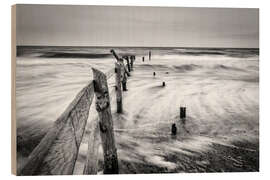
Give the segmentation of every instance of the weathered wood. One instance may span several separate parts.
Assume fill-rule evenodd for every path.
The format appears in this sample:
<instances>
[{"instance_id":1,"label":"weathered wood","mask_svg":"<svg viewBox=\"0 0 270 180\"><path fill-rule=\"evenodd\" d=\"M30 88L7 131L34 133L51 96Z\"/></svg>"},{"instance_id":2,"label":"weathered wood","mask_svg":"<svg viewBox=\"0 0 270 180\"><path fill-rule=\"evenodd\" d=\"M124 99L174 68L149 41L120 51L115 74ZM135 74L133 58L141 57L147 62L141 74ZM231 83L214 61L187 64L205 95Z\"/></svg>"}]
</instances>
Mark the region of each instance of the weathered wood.
<instances>
[{"instance_id":1,"label":"weathered wood","mask_svg":"<svg viewBox=\"0 0 270 180\"><path fill-rule=\"evenodd\" d=\"M131 71L133 71L133 66L134 60L134 56L131 56L130 59L131 60L130 65Z\"/></svg>"},{"instance_id":2,"label":"weathered wood","mask_svg":"<svg viewBox=\"0 0 270 180\"><path fill-rule=\"evenodd\" d=\"M110 50L110 51L114 56L118 61L120 59L113 49Z\"/></svg>"},{"instance_id":3,"label":"weathered wood","mask_svg":"<svg viewBox=\"0 0 270 180\"><path fill-rule=\"evenodd\" d=\"M130 76L130 74L126 68L123 62L123 59L121 58L120 57L119 61L118 61L121 67L121 77L122 87L123 91L127 91L127 76Z\"/></svg>"},{"instance_id":4,"label":"weathered wood","mask_svg":"<svg viewBox=\"0 0 270 180\"><path fill-rule=\"evenodd\" d=\"M118 61L118 62L121 66L122 70L121 68L122 78L125 73L126 73L127 76L130 76L130 74L124 64L124 62L122 58L121 57Z\"/></svg>"},{"instance_id":5,"label":"weathered wood","mask_svg":"<svg viewBox=\"0 0 270 180\"><path fill-rule=\"evenodd\" d=\"M126 61L127 65L128 72L132 71L131 70L129 58L129 56L125 56Z\"/></svg>"},{"instance_id":6,"label":"weathered wood","mask_svg":"<svg viewBox=\"0 0 270 180\"><path fill-rule=\"evenodd\" d=\"M186 107L180 107L180 116L181 120L182 118L186 118Z\"/></svg>"},{"instance_id":7,"label":"weathered wood","mask_svg":"<svg viewBox=\"0 0 270 180\"><path fill-rule=\"evenodd\" d=\"M122 102L122 94L121 79L121 68L120 64L116 63L115 62L116 77L115 75L116 80L115 78L116 88L116 95L117 109L117 113L122 113L123 109Z\"/></svg>"},{"instance_id":8,"label":"weathered wood","mask_svg":"<svg viewBox=\"0 0 270 180\"><path fill-rule=\"evenodd\" d=\"M112 77L115 73L115 69L113 68L111 69L105 73L105 74L107 78L108 79Z\"/></svg>"},{"instance_id":9,"label":"weathered wood","mask_svg":"<svg viewBox=\"0 0 270 180\"><path fill-rule=\"evenodd\" d=\"M172 135L176 135L177 133L177 128L175 123L173 123L171 129L171 133Z\"/></svg>"},{"instance_id":10,"label":"weathered wood","mask_svg":"<svg viewBox=\"0 0 270 180\"><path fill-rule=\"evenodd\" d=\"M51 175L72 174L80 145L85 128L86 123L88 118L90 108L94 93L93 83L89 83L86 87L82 89L65 111L55 122L51 129L45 136L38 145L33 151L28 158L26 165L19 171L18 175Z\"/></svg>"},{"instance_id":11,"label":"weathered wood","mask_svg":"<svg viewBox=\"0 0 270 180\"><path fill-rule=\"evenodd\" d=\"M88 146L87 159L84 167L84 171L83 174L97 174L98 168L98 158L99 160L98 152L100 143L99 132L99 123L97 119L95 119L93 123L92 123L90 135L89 134Z\"/></svg>"},{"instance_id":12,"label":"weathered wood","mask_svg":"<svg viewBox=\"0 0 270 180\"><path fill-rule=\"evenodd\" d=\"M98 113L99 117L99 122L101 139L102 143L104 159L104 174L118 174L119 172L118 165L117 150L115 146L115 141L114 137L113 124L112 117L111 113L110 100L107 82L106 75L98 70L94 68L92 68L93 72L94 82L94 87L96 98L96 109Z\"/></svg>"},{"instance_id":13,"label":"weathered wood","mask_svg":"<svg viewBox=\"0 0 270 180\"><path fill-rule=\"evenodd\" d=\"M186 121L186 107L180 107L180 119L183 125L185 125Z\"/></svg>"},{"instance_id":14,"label":"weathered wood","mask_svg":"<svg viewBox=\"0 0 270 180\"><path fill-rule=\"evenodd\" d=\"M162 85L164 88L166 86L165 82L163 82Z\"/></svg>"}]
</instances>

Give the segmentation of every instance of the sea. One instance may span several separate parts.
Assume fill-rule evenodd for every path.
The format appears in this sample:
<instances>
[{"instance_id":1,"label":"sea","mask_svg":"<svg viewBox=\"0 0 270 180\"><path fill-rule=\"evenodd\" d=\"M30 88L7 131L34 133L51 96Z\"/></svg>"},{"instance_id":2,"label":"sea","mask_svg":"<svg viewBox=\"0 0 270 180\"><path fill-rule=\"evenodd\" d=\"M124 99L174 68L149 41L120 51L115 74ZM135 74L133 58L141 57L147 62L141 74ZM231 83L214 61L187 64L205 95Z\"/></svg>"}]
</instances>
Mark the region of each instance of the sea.
<instances>
[{"instance_id":1,"label":"sea","mask_svg":"<svg viewBox=\"0 0 270 180\"><path fill-rule=\"evenodd\" d=\"M120 115L116 113L116 108L114 88L114 78L108 79L110 91L116 143L123 173L189 172L254 171L258 171L259 144L259 48L198 48L176 47L103 47L17 46L16 69L16 108L18 165L22 166L29 155L52 126L54 122L68 106L80 90L84 87L93 79L92 68L96 68L105 73L112 69L116 60L109 50L114 49L119 56L130 55L135 55L134 70L128 80L127 85L128 91L123 93L123 103L124 113ZM92 103L91 110L91 115L88 120L85 134L82 142L75 169L73 174L82 174L87 151L87 142L92 120L99 118ZM180 107L186 107L187 116L184 124L179 117ZM171 126L175 122L177 126L177 137L171 137ZM215 154L213 159L208 153ZM216 161L224 164L219 166ZM151 50L151 59L148 57ZM99 159L102 163L102 154ZM164 81L166 86L161 86ZM238 148L237 154L234 148Z\"/></svg>"}]
</instances>

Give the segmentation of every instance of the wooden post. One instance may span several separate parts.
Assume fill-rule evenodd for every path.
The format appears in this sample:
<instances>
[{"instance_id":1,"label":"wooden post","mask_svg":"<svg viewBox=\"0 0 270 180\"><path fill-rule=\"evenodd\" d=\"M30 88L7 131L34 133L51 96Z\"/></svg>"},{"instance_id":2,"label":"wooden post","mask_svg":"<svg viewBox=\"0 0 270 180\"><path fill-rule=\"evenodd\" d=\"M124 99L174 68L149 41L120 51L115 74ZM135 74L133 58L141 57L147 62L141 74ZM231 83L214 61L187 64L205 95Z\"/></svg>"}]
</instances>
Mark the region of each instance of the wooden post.
<instances>
[{"instance_id":1,"label":"wooden post","mask_svg":"<svg viewBox=\"0 0 270 180\"><path fill-rule=\"evenodd\" d=\"M127 75L128 76L130 76L130 74L124 64L124 62L122 58L118 58L120 59L118 61L121 66L122 70L121 69L122 76L125 72Z\"/></svg>"},{"instance_id":2,"label":"wooden post","mask_svg":"<svg viewBox=\"0 0 270 180\"><path fill-rule=\"evenodd\" d=\"M118 61L119 59L119 58L113 49L110 50L110 51L114 56Z\"/></svg>"},{"instance_id":3,"label":"wooden post","mask_svg":"<svg viewBox=\"0 0 270 180\"><path fill-rule=\"evenodd\" d=\"M149 51L149 62L151 59L151 51Z\"/></svg>"},{"instance_id":4,"label":"wooden post","mask_svg":"<svg viewBox=\"0 0 270 180\"><path fill-rule=\"evenodd\" d=\"M181 122L185 125L186 119L186 107L180 107L180 118Z\"/></svg>"},{"instance_id":5,"label":"wooden post","mask_svg":"<svg viewBox=\"0 0 270 180\"><path fill-rule=\"evenodd\" d=\"M165 83L164 81L162 84L162 85L164 88L166 84Z\"/></svg>"},{"instance_id":6,"label":"wooden post","mask_svg":"<svg viewBox=\"0 0 270 180\"><path fill-rule=\"evenodd\" d=\"M142 57L142 61L144 62L144 57Z\"/></svg>"},{"instance_id":7,"label":"wooden post","mask_svg":"<svg viewBox=\"0 0 270 180\"><path fill-rule=\"evenodd\" d=\"M100 134L102 142L103 151L104 159L104 174L118 174L119 172L118 165L117 150L115 146L114 132L113 128L113 124L111 112L110 101L109 92L108 88L106 75L100 71L94 68L92 68L93 72L94 82L94 89L96 97L96 109L98 113L99 117Z\"/></svg>"},{"instance_id":8,"label":"wooden post","mask_svg":"<svg viewBox=\"0 0 270 180\"><path fill-rule=\"evenodd\" d=\"M133 71L133 67L134 57L133 54L130 58L131 62L130 61L131 71Z\"/></svg>"},{"instance_id":9,"label":"wooden post","mask_svg":"<svg viewBox=\"0 0 270 180\"><path fill-rule=\"evenodd\" d=\"M120 64L116 63L115 64L115 70L116 74L115 79L116 77L115 81L116 79L116 93L117 109L117 113L122 113L123 110L122 105L122 94L121 79L121 68Z\"/></svg>"},{"instance_id":10,"label":"wooden post","mask_svg":"<svg viewBox=\"0 0 270 180\"><path fill-rule=\"evenodd\" d=\"M180 116L181 120L182 118L186 118L186 107L180 107Z\"/></svg>"},{"instance_id":11,"label":"wooden post","mask_svg":"<svg viewBox=\"0 0 270 180\"><path fill-rule=\"evenodd\" d=\"M153 72L153 76L157 75L155 74L157 73Z\"/></svg>"},{"instance_id":12,"label":"wooden post","mask_svg":"<svg viewBox=\"0 0 270 180\"><path fill-rule=\"evenodd\" d=\"M129 58L128 56L123 57L126 59L128 71L129 73L131 70Z\"/></svg>"},{"instance_id":13,"label":"wooden post","mask_svg":"<svg viewBox=\"0 0 270 180\"><path fill-rule=\"evenodd\" d=\"M176 135L177 133L177 128L175 123L173 123L171 129L171 133L172 135Z\"/></svg>"}]
</instances>

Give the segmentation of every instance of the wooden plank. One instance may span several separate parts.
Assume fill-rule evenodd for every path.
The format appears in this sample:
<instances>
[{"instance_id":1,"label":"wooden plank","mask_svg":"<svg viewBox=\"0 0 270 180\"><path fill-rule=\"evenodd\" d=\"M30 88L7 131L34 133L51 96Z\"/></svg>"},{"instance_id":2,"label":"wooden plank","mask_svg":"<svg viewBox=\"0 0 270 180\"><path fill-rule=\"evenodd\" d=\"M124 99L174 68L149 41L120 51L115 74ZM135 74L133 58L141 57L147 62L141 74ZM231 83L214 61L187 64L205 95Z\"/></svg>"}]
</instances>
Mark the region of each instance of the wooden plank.
<instances>
[{"instance_id":1,"label":"wooden plank","mask_svg":"<svg viewBox=\"0 0 270 180\"><path fill-rule=\"evenodd\" d=\"M116 74L115 78L116 90L116 95L117 109L117 113L122 113L123 111L122 98L122 94L121 79L121 65L117 63L115 63L115 70Z\"/></svg>"},{"instance_id":2,"label":"wooden plank","mask_svg":"<svg viewBox=\"0 0 270 180\"><path fill-rule=\"evenodd\" d=\"M114 75L115 71L115 68L110 69L108 72L105 73L105 74L108 80L110 78Z\"/></svg>"},{"instance_id":3,"label":"wooden plank","mask_svg":"<svg viewBox=\"0 0 270 180\"><path fill-rule=\"evenodd\" d=\"M52 128L45 136L38 145L33 151L28 158L26 165L20 170L19 175L39 175L44 174L49 175L72 174L80 145L85 128L89 113L89 111L93 98L94 92L93 81L80 91L76 97L61 116L57 119Z\"/></svg>"},{"instance_id":4,"label":"wooden plank","mask_svg":"<svg viewBox=\"0 0 270 180\"><path fill-rule=\"evenodd\" d=\"M103 173L106 174L118 174L119 172L118 165L117 150L115 146L115 141L114 137L113 124L111 112L110 101L106 75L100 71L94 68L92 68L93 72L94 82L94 89L96 97L96 109L98 113L99 117L100 134L102 143L104 160L104 169Z\"/></svg>"},{"instance_id":5,"label":"wooden plank","mask_svg":"<svg viewBox=\"0 0 270 180\"><path fill-rule=\"evenodd\" d=\"M95 120L92 124L91 129L90 136L89 134L88 149L86 163L85 162L84 170L83 174L97 174L98 168L98 160L99 156L98 155L98 151L100 143L99 136L99 124L98 120Z\"/></svg>"}]
</instances>

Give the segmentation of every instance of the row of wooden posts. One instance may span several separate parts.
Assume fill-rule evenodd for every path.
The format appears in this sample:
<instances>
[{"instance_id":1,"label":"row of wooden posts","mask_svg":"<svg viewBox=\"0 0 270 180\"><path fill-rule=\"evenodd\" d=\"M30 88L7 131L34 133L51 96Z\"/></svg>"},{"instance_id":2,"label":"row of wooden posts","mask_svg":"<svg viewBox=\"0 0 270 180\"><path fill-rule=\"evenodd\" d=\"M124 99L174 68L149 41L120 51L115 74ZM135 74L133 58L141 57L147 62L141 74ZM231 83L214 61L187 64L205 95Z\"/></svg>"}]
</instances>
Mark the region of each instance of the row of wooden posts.
<instances>
[{"instance_id":1,"label":"row of wooden posts","mask_svg":"<svg viewBox=\"0 0 270 180\"><path fill-rule=\"evenodd\" d=\"M94 89L96 97L96 109L98 113L99 117L99 122L96 127L99 127L102 144L103 150L104 161L103 174L118 174L119 172L117 150L115 144L114 132L113 127L113 121L111 113L110 102L109 90L108 89L106 75L95 69L93 69L94 79ZM124 56L120 59L114 50L110 50L116 59L114 73L115 71L115 87L116 93L117 113L123 113L123 108L122 91L126 91L126 83L127 81L126 76L130 76L130 72L133 71L133 64L135 60L135 56ZM92 137L92 141L88 148L91 151L88 151L86 163L84 170L84 174L96 174L97 172L98 159L97 156L98 154L94 139ZM95 131L91 136L91 137L96 135ZM126 61L126 65L124 65L124 58ZM92 160L94 157L94 161Z\"/></svg>"},{"instance_id":2,"label":"row of wooden posts","mask_svg":"<svg viewBox=\"0 0 270 180\"><path fill-rule=\"evenodd\" d=\"M115 144L112 115L111 116L110 100L108 87L107 83L107 79L106 75L95 69L93 69L94 81L93 79L94 85L94 89L96 97L96 109L98 113L99 117L99 122L98 127L99 125L101 139L102 143L104 160L104 164L103 173L106 174L118 174L119 172L118 162L117 151ZM127 81L127 76L130 76L130 72L133 71L133 65L136 59L135 55L119 57L113 49L110 52L113 54L117 61L115 64L115 87L116 93L117 113L123 113L123 108L122 91L126 91L127 89L126 85ZM87 159L87 163L84 169L84 174L96 174L97 161L93 164L88 160L93 158L93 154L95 156L91 151ZM126 64L125 66L124 60L126 60Z\"/></svg>"},{"instance_id":3,"label":"row of wooden posts","mask_svg":"<svg viewBox=\"0 0 270 180\"><path fill-rule=\"evenodd\" d=\"M150 50L148 54L149 62L151 59L152 54ZM142 60L143 63L145 61L145 57L143 55Z\"/></svg>"},{"instance_id":4,"label":"row of wooden posts","mask_svg":"<svg viewBox=\"0 0 270 180\"><path fill-rule=\"evenodd\" d=\"M136 57L133 55L119 57L114 50L110 50L116 59L114 70L106 74L92 67L93 75L93 81L89 83L86 87L82 89L60 117L55 122L53 126L29 156L24 166L18 170L18 175L48 175L73 174L74 169L83 135L85 130L86 124L89 114L90 107L95 94L95 107L99 117L99 121L95 121L91 130L88 141L88 149L86 161L83 174L97 174L98 160L98 134L100 134L101 142L103 150L104 163L103 172L105 174L118 174L119 172L117 151L115 143L112 114L111 113L111 104L107 80L115 73L115 83L116 97L117 113L123 113L123 97L122 92L126 90L127 77L134 69L134 64ZM186 107L180 107L180 119L186 119ZM175 124L172 124L172 134L176 136L177 130ZM149 52L149 61L151 58L151 52Z\"/></svg>"},{"instance_id":5,"label":"row of wooden posts","mask_svg":"<svg viewBox=\"0 0 270 180\"><path fill-rule=\"evenodd\" d=\"M120 59L113 49L111 52L113 54L117 61L117 63L115 63L115 74L116 72L115 80L116 86L115 84L116 93L117 109L117 113L121 113L123 112L122 97L122 90L125 91L127 91L127 84L126 86L127 80L127 76L130 76L130 72L133 71L133 65L135 61L136 57L135 55L129 56L124 56L121 58ZM124 58L126 61L126 67L124 64Z\"/></svg>"}]
</instances>

